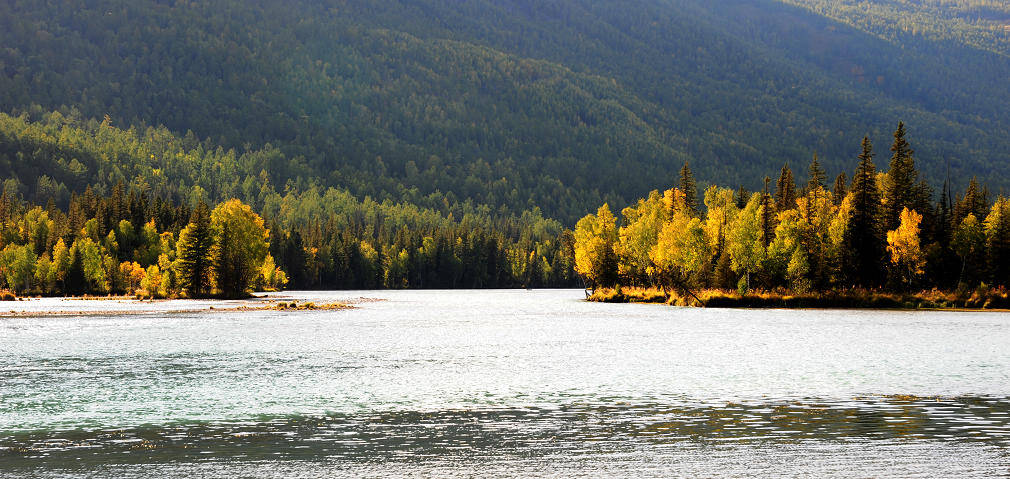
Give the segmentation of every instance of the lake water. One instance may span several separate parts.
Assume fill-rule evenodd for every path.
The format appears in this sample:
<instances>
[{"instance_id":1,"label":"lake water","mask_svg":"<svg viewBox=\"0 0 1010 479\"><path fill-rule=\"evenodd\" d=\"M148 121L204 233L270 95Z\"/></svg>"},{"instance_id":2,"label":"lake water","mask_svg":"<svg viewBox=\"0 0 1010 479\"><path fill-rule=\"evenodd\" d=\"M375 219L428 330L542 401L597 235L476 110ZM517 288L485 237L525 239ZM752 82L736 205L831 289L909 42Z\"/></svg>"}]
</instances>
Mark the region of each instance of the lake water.
<instances>
[{"instance_id":1,"label":"lake water","mask_svg":"<svg viewBox=\"0 0 1010 479\"><path fill-rule=\"evenodd\" d=\"M652 305L609 305L584 302L582 291L428 291L283 293L275 297L320 302L355 300L356 309L332 311L191 312L212 303L38 300L0 305L4 311L81 311L81 315L0 318L0 477L335 477L405 476L426 477L700 477L1010 477L1010 315L1000 313L737 310L683 309ZM102 315L101 310L135 313Z\"/></svg>"}]
</instances>

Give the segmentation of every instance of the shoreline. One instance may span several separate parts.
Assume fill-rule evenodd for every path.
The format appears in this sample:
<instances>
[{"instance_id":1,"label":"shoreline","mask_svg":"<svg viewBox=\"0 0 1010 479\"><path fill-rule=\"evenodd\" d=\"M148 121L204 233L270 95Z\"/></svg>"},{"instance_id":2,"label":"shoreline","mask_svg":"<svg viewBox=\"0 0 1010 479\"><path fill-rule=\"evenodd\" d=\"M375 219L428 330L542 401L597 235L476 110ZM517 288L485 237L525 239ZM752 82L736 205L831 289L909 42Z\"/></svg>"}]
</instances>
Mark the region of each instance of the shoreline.
<instances>
[{"instance_id":1,"label":"shoreline","mask_svg":"<svg viewBox=\"0 0 1010 479\"><path fill-rule=\"evenodd\" d=\"M704 304L700 304L696 299L673 290L665 292L657 288L623 287L615 288L597 288L586 300L590 302L661 304L672 306L729 309L861 310L907 311L982 312L1010 312L1010 299L1005 293L993 292L956 293L934 290L915 293L889 293L860 290L825 293L806 293L762 292L743 294L727 290L702 290L696 293Z\"/></svg>"},{"instance_id":2,"label":"shoreline","mask_svg":"<svg viewBox=\"0 0 1010 479\"><path fill-rule=\"evenodd\" d=\"M4 311L0 302L0 319L41 318L111 316L192 314L198 313L274 311L294 312L331 311L355 309L354 302L380 301L377 299L361 298L355 301L318 303L310 301L281 300L273 299L258 302L253 305L244 305L224 302L231 300L209 300L199 307L176 309L161 309L157 308L147 309L70 310L25 310L21 311L11 310ZM133 297L103 297L97 298L67 297L60 299L68 301L101 300L117 300L137 302L154 307L161 303L176 301L171 299L139 300ZM220 306L215 305L212 301L221 301Z\"/></svg>"}]
</instances>

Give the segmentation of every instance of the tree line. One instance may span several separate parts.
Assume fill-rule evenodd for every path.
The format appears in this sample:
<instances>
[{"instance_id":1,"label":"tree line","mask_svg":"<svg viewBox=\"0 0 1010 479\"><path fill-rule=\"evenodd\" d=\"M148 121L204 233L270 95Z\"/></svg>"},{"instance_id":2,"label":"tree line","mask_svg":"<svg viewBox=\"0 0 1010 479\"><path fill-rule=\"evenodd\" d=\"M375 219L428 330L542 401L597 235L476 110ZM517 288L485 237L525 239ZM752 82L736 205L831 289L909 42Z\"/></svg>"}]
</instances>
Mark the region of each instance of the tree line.
<instances>
[{"instance_id":1,"label":"tree line","mask_svg":"<svg viewBox=\"0 0 1010 479\"><path fill-rule=\"evenodd\" d=\"M242 297L254 290L272 290L286 287L340 289L570 286L575 278L571 268L571 241L556 224L533 214L505 221L492 221L489 213L464 215L461 221L409 205L360 201L345 192L312 189L268 198L264 208L267 220L238 198L222 202L212 208L200 200L195 207L148 197L148 193L117 184L106 197L88 188L82 195L72 194L67 209L58 208L52 200L46 206L32 205L7 188L0 192L0 286L22 295L134 294L144 297Z\"/></svg>"},{"instance_id":2,"label":"tree line","mask_svg":"<svg viewBox=\"0 0 1010 479\"><path fill-rule=\"evenodd\" d=\"M52 208L30 207L4 193L0 194L0 283L19 294L135 294L142 297L243 297L253 289L278 289L287 283L286 273L276 266L268 250L269 233L261 217L239 200L226 201L211 209L202 202L186 216L182 209L159 202L152 205L149 216L134 217L137 197L132 195L127 204L118 197L103 198L75 197L68 212Z\"/></svg>"},{"instance_id":3,"label":"tree line","mask_svg":"<svg viewBox=\"0 0 1010 479\"><path fill-rule=\"evenodd\" d=\"M916 288L967 289L983 285L1003 287L1010 285L1010 199L1000 196L991 201L989 191L973 178L961 195L953 194L949 181L944 183L939 201L933 202L933 191L919 174L903 122L894 131L888 171L877 171L872 143L864 136L852 178L841 172L830 187L816 154L809 166L809 182L798 188L789 165L783 166L773 188L771 178L765 176L763 190L756 192L711 186L700 197L688 163L683 166L677 186L663 192L655 191L622 211L620 222L607 204L578 221L574 234L575 269L589 287L624 285L653 286L672 288L758 289L809 292L856 288L908 291Z\"/></svg>"},{"instance_id":4,"label":"tree line","mask_svg":"<svg viewBox=\"0 0 1010 479\"><path fill-rule=\"evenodd\" d=\"M241 199L254 207L263 171L282 196L289 184L303 190L311 183L345 189L356 195L438 209L484 204L518 215L534 206L570 226L591 207L622 203L659 186L689 157L701 180L721 178L756 189L772 158L806 158L814 148L830 169L842 168L850 137L867 130L883 133L899 115L923 130L923 148L952 159L951 175L959 181L994 171L1010 142L1002 133L1009 121L1008 59L947 38L892 36L887 32L936 22L934 8L910 21L895 13L858 30L778 1L762 0L758 7L736 0L675 1L565 0L557 2L482 0L343 1L338 6L316 0L283 3L239 0L184 2L106 0L101 2L10 0L0 4L0 110L15 117L0 119L0 180L15 180L42 205L54 193L59 206L89 185L105 194L119 181L179 192L174 201ZM907 12L911 3L793 0L804 5L823 4L825 16L842 7L856 15L867 9ZM123 147L94 155L94 141L82 140L81 132ZM943 178L943 169L922 165L930 179ZM624 175L652 167L654 175Z\"/></svg>"}]
</instances>

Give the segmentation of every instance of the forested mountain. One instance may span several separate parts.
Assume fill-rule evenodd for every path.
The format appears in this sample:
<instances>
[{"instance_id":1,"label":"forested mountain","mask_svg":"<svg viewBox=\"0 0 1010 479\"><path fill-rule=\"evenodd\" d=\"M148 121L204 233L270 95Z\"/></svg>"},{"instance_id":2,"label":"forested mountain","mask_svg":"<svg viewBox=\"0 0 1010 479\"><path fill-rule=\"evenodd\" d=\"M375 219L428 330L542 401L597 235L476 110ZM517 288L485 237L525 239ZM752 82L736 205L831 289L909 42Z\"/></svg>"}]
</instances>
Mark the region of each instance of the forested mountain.
<instances>
[{"instance_id":1,"label":"forested mountain","mask_svg":"<svg viewBox=\"0 0 1010 479\"><path fill-rule=\"evenodd\" d=\"M995 2L858 2L817 0L561 0L290 1L14 0L0 4L0 110L10 113L0 138L0 177L15 179L26 198L44 204L51 191L80 191L87 185L106 195L117 182L154 187L161 182L183 203L203 194L215 201L268 183L281 194L334 186L360 198L391 199L447 213L488 206L489 215L505 219L535 207L567 224L606 200L620 205L655 188L667 188L688 159L701 183L742 184L752 189L784 163L806 164L815 151L830 174L847 169L857 153L851 138L885 137L899 118L908 123L924 176L938 186L949 160L952 177L962 185L971 174L986 177L996 189L1010 184L998 171L1010 148L1010 65L1004 28L1010 8ZM97 132L104 122L141 136L178 138L182 151L213 158L202 163L157 156L147 165L126 163L138 155L79 158L65 141L57 152L27 149L13 132L30 123L59 131L58 123Z\"/></svg>"}]
</instances>

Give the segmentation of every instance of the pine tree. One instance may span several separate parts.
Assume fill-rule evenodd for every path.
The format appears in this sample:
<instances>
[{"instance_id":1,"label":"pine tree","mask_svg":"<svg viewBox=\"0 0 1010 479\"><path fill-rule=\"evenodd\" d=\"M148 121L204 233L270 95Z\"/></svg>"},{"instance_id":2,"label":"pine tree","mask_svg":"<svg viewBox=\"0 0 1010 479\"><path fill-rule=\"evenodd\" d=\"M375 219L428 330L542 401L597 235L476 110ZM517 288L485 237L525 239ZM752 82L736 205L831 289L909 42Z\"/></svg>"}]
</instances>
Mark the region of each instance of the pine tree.
<instances>
[{"instance_id":1,"label":"pine tree","mask_svg":"<svg viewBox=\"0 0 1010 479\"><path fill-rule=\"evenodd\" d=\"M786 211L795 207L797 195L796 191L795 182L792 173L787 163L782 167L779 179L777 180L775 198L777 211Z\"/></svg>"},{"instance_id":2,"label":"pine tree","mask_svg":"<svg viewBox=\"0 0 1010 479\"><path fill-rule=\"evenodd\" d=\"M809 167L809 178L806 191L811 191L825 187L826 179L826 174L818 160L818 155L815 153Z\"/></svg>"},{"instance_id":3,"label":"pine tree","mask_svg":"<svg viewBox=\"0 0 1010 479\"><path fill-rule=\"evenodd\" d=\"M201 202L192 212L189 224L181 231L177 247L177 256L180 268L180 277L183 288L187 290L191 297L199 297L207 294L210 284L210 277L212 262L211 252L214 245L214 240L208 207L205 203Z\"/></svg>"},{"instance_id":4,"label":"pine tree","mask_svg":"<svg viewBox=\"0 0 1010 479\"><path fill-rule=\"evenodd\" d=\"M847 188L847 184L848 180L844 172L842 172L837 176L832 189L832 200L835 205L840 205L842 201L848 193Z\"/></svg>"},{"instance_id":5,"label":"pine tree","mask_svg":"<svg viewBox=\"0 0 1010 479\"><path fill-rule=\"evenodd\" d=\"M771 196L768 191L768 187L771 180L766 176L764 180L764 187L761 195L760 212L760 218L762 230L761 238L764 246L767 247L771 242L774 237L776 213L774 209L774 203Z\"/></svg>"},{"instance_id":6,"label":"pine tree","mask_svg":"<svg viewBox=\"0 0 1010 479\"><path fill-rule=\"evenodd\" d=\"M853 202L852 218L846 243L854 258L854 279L860 286L871 287L879 285L881 266L884 250L879 220L880 195L876 181L876 170L873 160L872 144L867 136L862 141L862 152L858 157L860 161L854 177L852 186Z\"/></svg>"},{"instance_id":7,"label":"pine tree","mask_svg":"<svg viewBox=\"0 0 1010 479\"><path fill-rule=\"evenodd\" d=\"M924 189L919 182L919 174L915 167L913 151L905 138L905 130L903 122L899 122L897 129L893 134L894 140L890 150L892 154L887 175L886 191L882 192L885 199L883 209L884 229L893 230L899 225L901 211L906 208L923 212L922 198Z\"/></svg>"},{"instance_id":8,"label":"pine tree","mask_svg":"<svg viewBox=\"0 0 1010 479\"><path fill-rule=\"evenodd\" d=\"M966 190L960 201L955 204L953 221L955 225L960 224L962 220L970 214L974 215L977 218L985 218L988 212L986 206L985 192L981 190L976 177L972 177Z\"/></svg>"},{"instance_id":9,"label":"pine tree","mask_svg":"<svg viewBox=\"0 0 1010 479\"><path fill-rule=\"evenodd\" d=\"M698 212L698 196L696 183L688 163L686 161L680 171L679 189L684 193L684 201L688 211L691 216L697 216Z\"/></svg>"},{"instance_id":10,"label":"pine tree","mask_svg":"<svg viewBox=\"0 0 1010 479\"><path fill-rule=\"evenodd\" d=\"M747 204L750 198L750 192L741 184L736 194L736 205L738 209L743 209Z\"/></svg>"}]
</instances>

